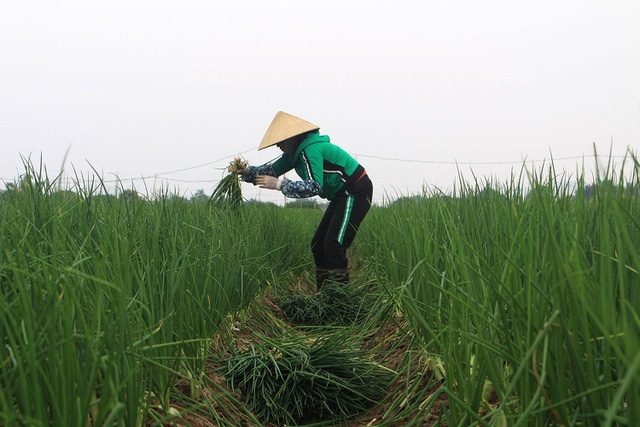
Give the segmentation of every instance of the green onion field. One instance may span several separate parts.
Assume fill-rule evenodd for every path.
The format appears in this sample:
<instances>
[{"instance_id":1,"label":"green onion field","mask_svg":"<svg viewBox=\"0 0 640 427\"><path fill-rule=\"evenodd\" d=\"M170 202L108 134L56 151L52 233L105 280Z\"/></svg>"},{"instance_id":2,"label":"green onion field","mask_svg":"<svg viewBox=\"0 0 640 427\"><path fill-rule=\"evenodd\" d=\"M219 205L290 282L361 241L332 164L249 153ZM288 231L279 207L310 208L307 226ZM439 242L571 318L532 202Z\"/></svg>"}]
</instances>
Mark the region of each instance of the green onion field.
<instances>
[{"instance_id":1,"label":"green onion field","mask_svg":"<svg viewBox=\"0 0 640 427\"><path fill-rule=\"evenodd\" d=\"M167 193L152 199L108 195L99 178L77 178L75 187L64 190L42 170L27 164L25 178L0 198L0 426L285 425L446 425L451 426L640 425L640 163L633 157L627 170L601 169L596 176L556 171L552 165L516 172L508 182L459 179L451 193L428 190L370 210L350 251L353 280L348 290L327 290L315 295L310 241L323 212L253 203L193 202Z\"/></svg>"}]
</instances>

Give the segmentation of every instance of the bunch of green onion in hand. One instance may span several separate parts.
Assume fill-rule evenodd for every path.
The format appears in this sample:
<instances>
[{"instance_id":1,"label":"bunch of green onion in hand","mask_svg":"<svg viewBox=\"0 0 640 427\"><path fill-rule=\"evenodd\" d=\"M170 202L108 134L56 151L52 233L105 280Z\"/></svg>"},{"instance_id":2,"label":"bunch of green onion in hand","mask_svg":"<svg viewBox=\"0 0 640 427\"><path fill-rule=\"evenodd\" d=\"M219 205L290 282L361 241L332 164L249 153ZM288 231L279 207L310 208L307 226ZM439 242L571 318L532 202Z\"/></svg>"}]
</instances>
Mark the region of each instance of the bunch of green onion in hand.
<instances>
[{"instance_id":1,"label":"bunch of green onion in hand","mask_svg":"<svg viewBox=\"0 0 640 427\"><path fill-rule=\"evenodd\" d=\"M220 181L208 201L218 204L226 204L236 208L242 204L242 193L239 178L239 174L248 167L248 162L239 157L233 159L225 170L227 173Z\"/></svg>"}]
</instances>

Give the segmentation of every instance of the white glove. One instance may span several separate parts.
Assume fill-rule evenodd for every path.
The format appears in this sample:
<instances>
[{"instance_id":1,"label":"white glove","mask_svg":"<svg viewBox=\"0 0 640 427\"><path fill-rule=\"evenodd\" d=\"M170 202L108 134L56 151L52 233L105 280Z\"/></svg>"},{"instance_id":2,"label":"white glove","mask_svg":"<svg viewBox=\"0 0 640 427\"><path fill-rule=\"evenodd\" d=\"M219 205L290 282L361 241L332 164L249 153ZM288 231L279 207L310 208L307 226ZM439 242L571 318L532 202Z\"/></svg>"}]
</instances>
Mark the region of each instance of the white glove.
<instances>
[{"instance_id":1,"label":"white glove","mask_svg":"<svg viewBox=\"0 0 640 427\"><path fill-rule=\"evenodd\" d=\"M255 183L261 188L268 189L277 190L281 190L284 179L284 175L279 178L267 175L261 175L256 177Z\"/></svg>"}]
</instances>

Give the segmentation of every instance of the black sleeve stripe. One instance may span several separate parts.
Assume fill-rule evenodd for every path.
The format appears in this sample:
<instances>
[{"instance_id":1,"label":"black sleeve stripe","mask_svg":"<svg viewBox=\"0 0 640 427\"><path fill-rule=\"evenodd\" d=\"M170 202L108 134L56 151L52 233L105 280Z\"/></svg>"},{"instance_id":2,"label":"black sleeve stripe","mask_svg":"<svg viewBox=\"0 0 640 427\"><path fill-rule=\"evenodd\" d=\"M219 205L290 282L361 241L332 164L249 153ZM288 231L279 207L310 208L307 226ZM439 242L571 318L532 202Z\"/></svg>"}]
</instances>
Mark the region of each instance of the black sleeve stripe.
<instances>
[{"instance_id":1,"label":"black sleeve stripe","mask_svg":"<svg viewBox=\"0 0 640 427\"><path fill-rule=\"evenodd\" d=\"M315 178L313 175L311 167L306 154L303 150L301 153L304 162L307 169L308 177L308 179L313 179L315 182Z\"/></svg>"}]
</instances>

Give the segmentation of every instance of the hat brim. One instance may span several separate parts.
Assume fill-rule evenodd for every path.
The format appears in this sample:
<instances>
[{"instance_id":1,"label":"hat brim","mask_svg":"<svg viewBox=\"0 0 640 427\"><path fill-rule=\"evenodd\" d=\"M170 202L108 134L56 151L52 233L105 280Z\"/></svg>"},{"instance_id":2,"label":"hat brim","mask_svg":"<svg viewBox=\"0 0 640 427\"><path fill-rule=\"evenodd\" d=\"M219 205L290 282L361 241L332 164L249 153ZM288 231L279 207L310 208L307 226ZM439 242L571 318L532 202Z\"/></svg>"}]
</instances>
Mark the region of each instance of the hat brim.
<instances>
[{"instance_id":1,"label":"hat brim","mask_svg":"<svg viewBox=\"0 0 640 427\"><path fill-rule=\"evenodd\" d=\"M266 132L257 150L261 150L279 143L293 137L312 131L320 129L318 126L292 115L280 111L276 115Z\"/></svg>"}]
</instances>

